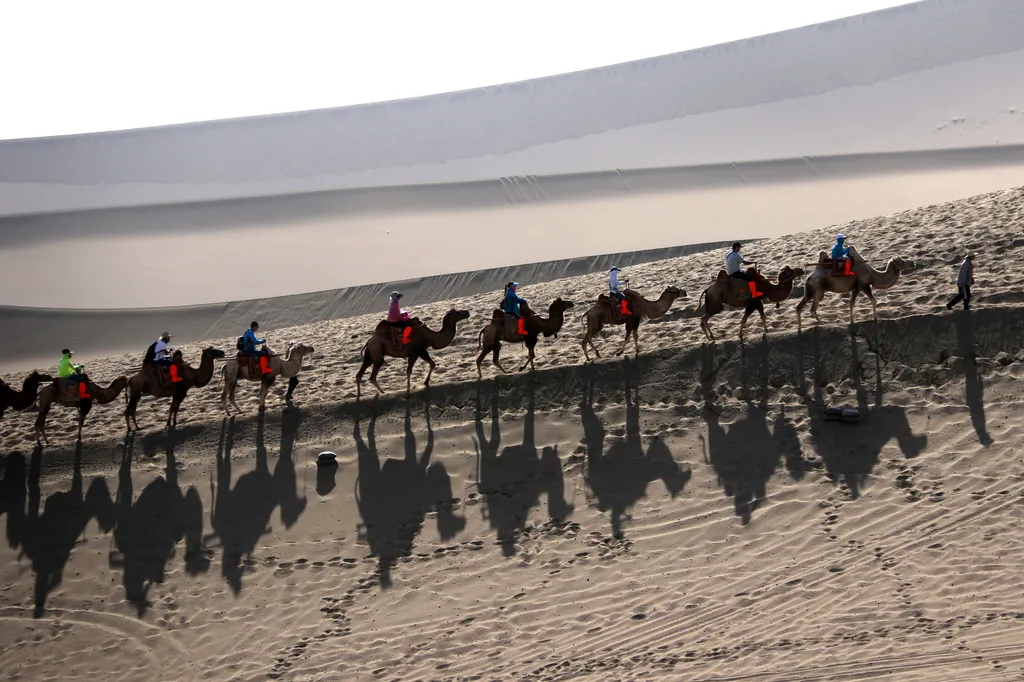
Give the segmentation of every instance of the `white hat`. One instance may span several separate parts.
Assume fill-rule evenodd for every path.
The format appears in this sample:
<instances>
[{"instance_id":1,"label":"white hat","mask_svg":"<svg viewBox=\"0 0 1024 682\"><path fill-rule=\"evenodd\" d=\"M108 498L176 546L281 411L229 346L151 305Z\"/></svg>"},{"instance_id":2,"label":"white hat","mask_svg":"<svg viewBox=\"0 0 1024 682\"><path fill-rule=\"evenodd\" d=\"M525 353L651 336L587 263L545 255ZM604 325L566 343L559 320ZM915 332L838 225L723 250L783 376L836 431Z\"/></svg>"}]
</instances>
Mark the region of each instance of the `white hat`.
<instances>
[{"instance_id":1,"label":"white hat","mask_svg":"<svg viewBox=\"0 0 1024 682\"><path fill-rule=\"evenodd\" d=\"M619 268L615 267L617 266L612 266L609 271L610 272L615 271L619 271Z\"/></svg>"},{"instance_id":2,"label":"white hat","mask_svg":"<svg viewBox=\"0 0 1024 682\"><path fill-rule=\"evenodd\" d=\"M845 240L846 238L846 236L840 233L836 235L836 239L839 240Z\"/></svg>"},{"instance_id":3,"label":"white hat","mask_svg":"<svg viewBox=\"0 0 1024 682\"><path fill-rule=\"evenodd\" d=\"M391 293L391 297L394 301L395 300L402 297L404 295L403 294L397 291L395 291Z\"/></svg>"}]
</instances>

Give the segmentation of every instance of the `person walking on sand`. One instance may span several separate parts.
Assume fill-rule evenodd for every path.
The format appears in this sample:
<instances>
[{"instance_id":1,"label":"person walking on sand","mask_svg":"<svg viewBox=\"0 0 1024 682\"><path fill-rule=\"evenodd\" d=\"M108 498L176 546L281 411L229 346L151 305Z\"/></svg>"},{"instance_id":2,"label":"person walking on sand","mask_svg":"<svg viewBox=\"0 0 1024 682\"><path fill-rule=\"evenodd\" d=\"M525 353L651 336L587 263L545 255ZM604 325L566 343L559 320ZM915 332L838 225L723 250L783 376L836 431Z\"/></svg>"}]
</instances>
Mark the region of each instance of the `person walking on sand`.
<instances>
[{"instance_id":1,"label":"person walking on sand","mask_svg":"<svg viewBox=\"0 0 1024 682\"><path fill-rule=\"evenodd\" d=\"M946 304L947 310L952 310L953 306L962 301L964 310L970 310L971 291L971 287L974 283L973 268L973 262L976 257L976 253L970 252L967 255L960 267L957 279L958 294Z\"/></svg>"}]
</instances>

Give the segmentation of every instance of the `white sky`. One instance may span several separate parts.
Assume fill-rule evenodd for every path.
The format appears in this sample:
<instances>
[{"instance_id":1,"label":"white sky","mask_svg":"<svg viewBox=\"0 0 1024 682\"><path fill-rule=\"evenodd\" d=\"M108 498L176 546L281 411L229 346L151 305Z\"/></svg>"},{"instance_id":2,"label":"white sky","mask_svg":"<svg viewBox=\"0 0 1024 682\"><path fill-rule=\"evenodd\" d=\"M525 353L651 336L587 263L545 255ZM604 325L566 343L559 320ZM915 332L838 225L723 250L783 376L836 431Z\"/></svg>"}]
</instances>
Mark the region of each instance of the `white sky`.
<instances>
[{"instance_id":1,"label":"white sky","mask_svg":"<svg viewBox=\"0 0 1024 682\"><path fill-rule=\"evenodd\" d=\"M0 139L80 133L320 108L424 95L526 79L659 55L763 34L907 3L903 0L517 0L278 0L179 0L173 3L138 0L0 0Z\"/></svg>"}]
</instances>

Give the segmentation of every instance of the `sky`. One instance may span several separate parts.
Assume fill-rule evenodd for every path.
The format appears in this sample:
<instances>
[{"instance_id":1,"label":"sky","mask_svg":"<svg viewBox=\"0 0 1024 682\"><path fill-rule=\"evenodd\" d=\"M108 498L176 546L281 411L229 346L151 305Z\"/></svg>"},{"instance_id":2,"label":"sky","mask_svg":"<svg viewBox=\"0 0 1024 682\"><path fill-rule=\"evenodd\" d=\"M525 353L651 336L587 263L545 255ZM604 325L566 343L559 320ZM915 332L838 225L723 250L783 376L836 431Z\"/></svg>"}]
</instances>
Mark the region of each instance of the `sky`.
<instances>
[{"instance_id":1,"label":"sky","mask_svg":"<svg viewBox=\"0 0 1024 682\"><path fill-rule=\"evenodd\" d=\"M904 0L521 0L506 2L479 0L287 0L180 0L171 4L135 0L1 0L0 11L0 71L4 98L0 110L0 139L52 136L322 108L426 95L552 75L727 42L908 3Z\"/></svg>"}]
</instances>

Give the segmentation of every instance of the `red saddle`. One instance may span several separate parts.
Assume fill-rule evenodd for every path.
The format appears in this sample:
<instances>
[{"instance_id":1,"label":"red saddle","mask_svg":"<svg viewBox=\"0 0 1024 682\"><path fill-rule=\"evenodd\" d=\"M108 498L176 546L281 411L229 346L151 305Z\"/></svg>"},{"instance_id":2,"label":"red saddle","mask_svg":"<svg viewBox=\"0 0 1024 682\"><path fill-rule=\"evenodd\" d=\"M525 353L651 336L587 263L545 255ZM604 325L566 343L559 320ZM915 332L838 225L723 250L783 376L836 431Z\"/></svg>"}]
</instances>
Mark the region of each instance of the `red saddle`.
<instances>
[{"instance_id":1,"label":"red saddle","mask_svg":"<svg viewBox=\"0 0 1024 682\"><path fill-rule=\"evenodd\" d=\"M77 406L80 401L91 398L85 381L74 381L67 379L58 379L59 397L61 404L66 407L72 407Z\"/></svg>"},{"instance_id":2,"label":"red saddle","mask_svg":"<svg viewBox=\"0 0 1024 682\"><path fill-rule=\"evenodd\" d=\"M838 260L830 258L826 258L823 264L830 272L832 276L840 277L847 276L856 276L851 259L842 259Z\"/></svg>"},{"instance_id":3,"label":"red saddle","mask_svg":"<svg viewBox=\"0 0 1024 682\"><path fill-rule=\"evenodd\" d=\"M252 381L257 381L262 379L263 375L273 373L270 368L269 357L260 355L249 355L239 351L236 358L240 366L246 368L248 379Z\"/></svg>"},{"instance_id":4,"label":"red saddle","mask_svg":"<svg viewBox=\"0 0 1024 682\"><path fill-rule=\"evenodd\" d=\"M628 298L620 301L613 298L605 293L598 296L598 303L604 306L611 314L614 320L618 322L622 322L632 315L632 311L629 305Z\"/></svg>"}]
</instances>

